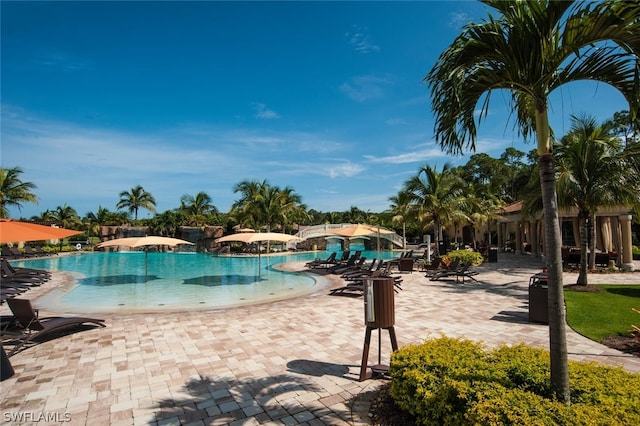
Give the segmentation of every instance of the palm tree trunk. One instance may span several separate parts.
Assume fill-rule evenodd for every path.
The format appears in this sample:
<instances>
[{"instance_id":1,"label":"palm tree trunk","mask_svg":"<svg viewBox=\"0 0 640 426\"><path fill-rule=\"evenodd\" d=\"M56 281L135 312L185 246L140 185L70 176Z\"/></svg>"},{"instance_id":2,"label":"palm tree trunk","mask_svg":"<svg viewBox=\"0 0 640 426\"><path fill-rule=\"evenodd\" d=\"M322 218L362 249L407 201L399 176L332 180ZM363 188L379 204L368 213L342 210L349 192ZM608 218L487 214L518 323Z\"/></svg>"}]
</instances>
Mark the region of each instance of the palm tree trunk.
<instances>
[{"instance_id":1,"label":"palm tree trunk","mask_svg":"<svg viewBox=\"0 0 640 426\"><path fill-rule=\"evenodd\" d=\"M439 219L435 215L434 217L434 238L436 243L435 246L435 256L441 256L440 250L440 246L442 235L440 223Z\"/></svg>"},{"instance_id":2,"label":"palm tree trunk","mask_svg":"<svg viewBox=\"0 0 640 426\"><path fill-rule=\"evenodd\" d=\"M564 307L561 246L562 242L558 214L555 171L550 140L550 130L545 98L539 98L536 107L536 129L542 199L545 222L545 236L548 277L548 308L550 351L551 377L551 384L558 399L566 404L570 403L570 391L566 334L566 315Z\"/></svg>"},{"instance_id":3,"label":"palm tree trunk","mask_svg":"<svg viewBox=\"0 0 640 426\"><path fill-rule=\"evenodd\" d=\"M589 269L594 270L596 266L595 267L596 253L596 217L595 213L591 213L589 217L590 225L588 228L590 258L589 259Z\"/></svg>"},{"instance_id":4,"label":"palm tree trunk","mask_svg":"<svg viewBox=\"0 0 640 426\"><path fill-rule=\"evenodd\" d=\"M582 212L579 215L579 223L581 240L580 245L581 254L580 257L580 262L579 273L578 278L576 284L585 286L588 285L588 280L587 276L588 270L588 263L589 259L588 252L588 227L589 215Z\"/></svg>"}]
</instances>

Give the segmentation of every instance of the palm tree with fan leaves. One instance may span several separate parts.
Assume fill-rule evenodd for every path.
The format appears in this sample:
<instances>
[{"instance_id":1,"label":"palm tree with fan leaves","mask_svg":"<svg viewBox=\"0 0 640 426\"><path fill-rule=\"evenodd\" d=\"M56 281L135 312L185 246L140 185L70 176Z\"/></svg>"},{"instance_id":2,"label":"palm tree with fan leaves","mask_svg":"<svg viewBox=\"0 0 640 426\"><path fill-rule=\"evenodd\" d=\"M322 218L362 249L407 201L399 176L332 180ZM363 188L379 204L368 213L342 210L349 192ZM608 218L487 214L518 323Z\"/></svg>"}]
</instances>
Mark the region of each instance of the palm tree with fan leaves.
<instances>
[{"instance_id":1,"label":"palm tree with fan leaves","mask_svg":"<svg viewBox=\"0 0 640 426\"><path fill-rule=\"evenodd\" d=\"M490 14L482 23L468 23L449 47L444 50L425 79L431 91L431 103L435 116L435 135L438 142L447 152L457 154L466 149L476 150L476 111L480 109L479 122L488 114L490 95L495 91L507 91L511 96L511 104L519 131L524 138L536 136L545 226L549 291L549 331L552 386L559 400L569 403L570 393L562 279L561 243L551 129L549 123L549 95L569 83L584 80L602 82L618 90L629 104L631 122L635 122L639 105L640 21L640 3L609 0L594 2L535 0L524 1L482 0L497 16Z\"/></svg>"}]
</instances>

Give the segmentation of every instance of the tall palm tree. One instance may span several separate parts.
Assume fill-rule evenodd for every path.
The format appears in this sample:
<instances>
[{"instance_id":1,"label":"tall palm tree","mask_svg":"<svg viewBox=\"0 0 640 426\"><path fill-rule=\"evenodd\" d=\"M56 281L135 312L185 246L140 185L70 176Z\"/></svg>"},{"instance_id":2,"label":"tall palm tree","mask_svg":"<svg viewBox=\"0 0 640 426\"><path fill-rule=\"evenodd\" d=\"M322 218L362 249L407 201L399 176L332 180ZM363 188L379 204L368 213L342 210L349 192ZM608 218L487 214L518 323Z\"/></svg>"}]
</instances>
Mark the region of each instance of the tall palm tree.
<instances>
[{"instance_id":1,"label":"tall palm tree","mask_svg":"<svg viewBox=\"0 0 640 426\"><path fill-rule=\"evenodd\" d=\"M121 200L116 204L116 208L126 208L130 213L134 213L134 217L137 222L138 218L138 212L141 207L154 213L155 213L155 209L156 201L154 197L141 186L137 185L129 191L131 192L123 191L119 194Z\"/></svg>"},{"instance_id":2,"label":"tall palm tree","mask_svg":"<svg viewBox=\"0 0 640 426\"><path fill-rule=\"evenodd\" d=\"M560 207L577 207L580 225L581 241L581 259L577 284L588 285L587 270L595 268L595 226L596 214L599 207L608 207L616 205L631 205L640 202L640 188L634 183L636 172L629 162L634 156L626 156L617 137L611 133L611 127L598 125L595 118L587 116L574 117L570 131L555 147L558 169L558 202ZM589 258L587 252L593 253Z\"/></svg>"},{"instance_id":3,"label":"tall palm tree","mask_svg":"<svg viewBox=\"0 0 640 426\"><path fill-rule=\"evenodd\" d=\"M9 218L8 207L12 206L16 207L20 210L24 202L38 204L37 196L31 192L37 186L30 182L24 182L19 178L23 171L18 167L8 169L0 168L0 218Z\"/></svg>"},{"instance_id":4,"label":"tall palm tree","mask_svg":"<svg viewBox=\"0 0 640 426\"><path fill-rule=\"evenodd\" d=\"M443 226L450 222L461 211L463 183L453 171L450 164L446 163L439 173L436 168L428 165L422 166L417 174L406 181L403 187L412 203L416 206L419 218L433 220L435 248L434 252L436 256L441 255L439 246L443 239Z\"/></svg>"},{"instance_id":5,"label":"tall palm tree","mask_svg":"<svg viewBox=\"0 0 640 426\"><path fill-rule=\"evenodd\" d=\"M66 204L62 206L58 206L52 213L53 218L56 223L64 228L75 229L81 226L81 222L76 210Z\"/></svg>"},{"instance_id":6,"label":"tall palm tree","mask_svg":"<svg viewBox=\"0 0 640 426\"><path fill-rule=\"evenodd\" d=\"M234 186L233 191L240 194L240 199L235 201L232 205L230 211L230 215L239 223L246 227L249 226L255 228L259 227L261 223L261 214L257 207L260 204L262 188L269 184L266 180L259 182L255 180L251 181L244 180Z\"/></svg>"},{"instance_id":7,"label":"tall palm tree","mask_svg":"<svg viewBox=\"0 0 640 426\"><path fill-rule=\"evenodd\" d=\"M538 0L507 2L500 0L482 0L500 14L496 17L491 15L482 23L470 23L442 54L425 78L431 90L431 104L436 116L435 125L436 140L450 153L460 153L466 148L476 150L476 110L480 102L480 120L487 115L492 91L502 89L510 92L518 127L524 137L536 134L544 209L549 291L549 321L551 372L551 383L559 399L569 403L570 394L562 285L561 242L550 126L548 116L548 96L564 84L580 80L593 80L609 84L620 91L630 105L631 122L635 122L639 103L638 64L640 60L640 3L608 0L596 3L586 2Z\"/></svg>"},{"instance_id":8,"label":"tall palm tree","mask_svg":"<svg viewBox=\"0 0 640 426\"><path fill-rule=\"evenodd\" d=\"M212 203L211 197L205 192L201 191L194 196L185 193L181 198L181 209L187 216L190 223L195 226L204 226L207 222L207 218L212 214L217 213L217 209Z\"/></svg>"},{"instance_id":9,"label":"tall palm tree","mask_svg":"<svg viewBox=\"0 0 640 426\"><path fill-rule=\"evenodd\" d=\"M415 216L415 209L411 202L410 194L406 191L399 191L397 195L389 197L389 201L391 202L392 223L401 223L403 231L403 249L406 248L406 224L408 220Z\"/></svg>"}]
</instances>

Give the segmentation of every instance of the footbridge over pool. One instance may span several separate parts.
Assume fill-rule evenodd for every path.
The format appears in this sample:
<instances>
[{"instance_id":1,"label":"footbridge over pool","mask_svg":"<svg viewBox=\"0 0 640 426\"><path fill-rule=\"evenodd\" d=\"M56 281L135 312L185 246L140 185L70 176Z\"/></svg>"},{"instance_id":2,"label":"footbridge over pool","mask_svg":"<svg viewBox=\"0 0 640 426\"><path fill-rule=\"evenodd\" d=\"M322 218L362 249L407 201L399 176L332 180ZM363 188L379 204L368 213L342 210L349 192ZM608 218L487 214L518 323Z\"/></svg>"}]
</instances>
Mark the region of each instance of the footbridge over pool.
<instances>
[{"instance_id":1,"label":"footbridge over pool","mask_svg":"<svg viewBox=\"0 0 640 426\"><path fill-rule=\"evenodd\" d=\"M404 248L404 239L393 230L375 225L361 224L372 229L371 235L363 236L345 237L336 235L336 231L341 228L345 228L356 225L349 223L342 223L340 224L326 224L309 226L302 229L295 235L304 240L315 238L322 238L355 239L374 239L380 236L381 242L381 246L386 246L390 243L392 243L394 248ZM380 233L377 232L379 227Z\"/></svg>"}]
</instances>

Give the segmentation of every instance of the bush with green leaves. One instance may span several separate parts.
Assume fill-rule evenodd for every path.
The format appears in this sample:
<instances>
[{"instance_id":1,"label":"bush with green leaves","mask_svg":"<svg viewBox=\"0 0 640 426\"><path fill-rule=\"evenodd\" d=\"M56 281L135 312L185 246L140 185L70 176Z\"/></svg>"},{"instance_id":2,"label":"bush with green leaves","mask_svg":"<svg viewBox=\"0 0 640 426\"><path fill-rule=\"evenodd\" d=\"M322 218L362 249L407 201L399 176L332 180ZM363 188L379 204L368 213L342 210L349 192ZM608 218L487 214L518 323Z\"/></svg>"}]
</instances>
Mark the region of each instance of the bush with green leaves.
<instances>
[{"instance_id":1,"label":"bush with green leaves","mask_svg":"<svg viewBox=\"0 0 640 426\"><path fill-rule=\"evenodd\" d=\"M455 250L457 251L452 251L448 253L445 257L451 259L451 260L456 259L460 259L460 265L470 263L475 266L482 264L484 261L484 257L478 252L473 251L469 250Z\"/></svg>"},{"instance_id":2,"label":"bush with green leaves","mask_svg":"<svg viewBox=\"0 0 640 426\"><path fill-rule=\"evenodd\" d=\"M392 354L390 366L391 383L390 392L397 405L414 415L420 424L475 425L505 425L509 424L536 425L618 425L640 424L640 375L594 363L570 362L570 377L572 389L572 401L569 406L554 399L550 381L549 355L547 351L522 344L513 346L502 346L490 351L486 350L482 344L468 340L442 337L429 340L419 345L408 345Z\"/></svg>"}]
</instances>

